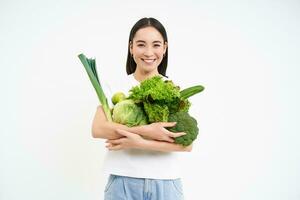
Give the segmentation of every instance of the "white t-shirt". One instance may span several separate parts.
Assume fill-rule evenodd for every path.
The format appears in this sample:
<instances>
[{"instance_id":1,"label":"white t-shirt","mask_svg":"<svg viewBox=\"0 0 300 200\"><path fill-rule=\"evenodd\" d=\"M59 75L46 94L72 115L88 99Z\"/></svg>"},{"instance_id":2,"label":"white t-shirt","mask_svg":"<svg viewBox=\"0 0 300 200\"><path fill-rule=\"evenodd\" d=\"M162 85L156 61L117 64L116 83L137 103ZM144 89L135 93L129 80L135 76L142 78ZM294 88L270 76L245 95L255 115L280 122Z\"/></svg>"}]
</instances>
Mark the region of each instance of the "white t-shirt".
<instances>
[{"instance_id":1,"label":"white t-shirt","mask_svg":"<svg viewBox=\"0 0 300 200\"><path fill-rule=\"evenodd\" d=\"M183 155L178 152L165 152L155 151L136 149L128 149L124 150L112 151L107 151L104 161L103 169L105 174L111 174L125 176L141 178L164 179L175 179L181 177L180 172L180 164L179 157ZM121 91L127 94L130 89L134 86L138 85L139 83L134 77L133 75L129 75L120 88L120 89L109 87L110 93L108 91L106 95L109 100L113 93Z\"/></svg>"}]
</instances>

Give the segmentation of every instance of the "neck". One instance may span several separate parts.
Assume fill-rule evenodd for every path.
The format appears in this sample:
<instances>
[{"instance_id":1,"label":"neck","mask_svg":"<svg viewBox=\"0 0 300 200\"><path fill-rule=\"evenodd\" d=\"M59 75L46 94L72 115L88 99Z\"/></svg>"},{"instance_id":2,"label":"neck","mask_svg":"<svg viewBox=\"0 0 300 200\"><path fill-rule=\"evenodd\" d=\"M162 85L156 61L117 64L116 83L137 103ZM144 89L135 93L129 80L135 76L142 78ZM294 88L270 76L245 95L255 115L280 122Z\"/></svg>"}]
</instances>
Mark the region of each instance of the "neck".
<instances>
[{"instance_id":1,"label":"neck","mask_svg":"<svg viewBox=\"0 0 300 200\"><path fill-rule=\"evenodd\" d=\"M133 74L134 78L138 81L141 82L146 79L150 78L157 75L160 75L158 71L156 70L157 71L147 72L139 71L137 67L135 71Z\"/></svg>"}]
</instances>

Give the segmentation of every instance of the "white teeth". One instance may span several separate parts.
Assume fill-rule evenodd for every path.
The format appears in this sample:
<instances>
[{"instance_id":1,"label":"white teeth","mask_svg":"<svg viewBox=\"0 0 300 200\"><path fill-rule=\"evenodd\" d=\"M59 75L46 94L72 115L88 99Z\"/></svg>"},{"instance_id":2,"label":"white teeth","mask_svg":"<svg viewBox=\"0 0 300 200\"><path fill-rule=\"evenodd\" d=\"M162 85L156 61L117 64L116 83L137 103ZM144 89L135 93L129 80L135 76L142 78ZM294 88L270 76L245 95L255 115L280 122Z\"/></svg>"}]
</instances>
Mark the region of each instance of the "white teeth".
<instances>
[{"instance_id":1,"label":"white teeth","mask_svg":"<svg viewBox=\"0 0 300 200\"><path fill-rule=\"evenodd\" d=\"M143 61L147 63L151 63L154 62L155 59L143 59Z\"/></svg>"}]
</instances>

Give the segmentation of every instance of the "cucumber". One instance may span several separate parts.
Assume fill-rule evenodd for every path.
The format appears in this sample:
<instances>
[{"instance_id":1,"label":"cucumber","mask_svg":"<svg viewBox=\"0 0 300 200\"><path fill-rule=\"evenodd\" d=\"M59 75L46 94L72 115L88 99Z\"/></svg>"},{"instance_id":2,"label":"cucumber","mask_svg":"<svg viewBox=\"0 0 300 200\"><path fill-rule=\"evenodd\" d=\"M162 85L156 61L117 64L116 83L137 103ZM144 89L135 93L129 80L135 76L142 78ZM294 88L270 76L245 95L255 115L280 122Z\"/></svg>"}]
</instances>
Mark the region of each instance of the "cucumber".
<instances>
[{"instance_id":1,"label":"cucumber","mask_svg":"<svg viewBox=\"0 0 300 200\"><path fill-rule=\"evenodd\" d=\"M197 86L193 86L185 89L181 91L180 92L180 96L182 99L186 99L194 95L203 91L204 89L204 87L200 85L195 85Z\"/></svg>"}]
</instances>

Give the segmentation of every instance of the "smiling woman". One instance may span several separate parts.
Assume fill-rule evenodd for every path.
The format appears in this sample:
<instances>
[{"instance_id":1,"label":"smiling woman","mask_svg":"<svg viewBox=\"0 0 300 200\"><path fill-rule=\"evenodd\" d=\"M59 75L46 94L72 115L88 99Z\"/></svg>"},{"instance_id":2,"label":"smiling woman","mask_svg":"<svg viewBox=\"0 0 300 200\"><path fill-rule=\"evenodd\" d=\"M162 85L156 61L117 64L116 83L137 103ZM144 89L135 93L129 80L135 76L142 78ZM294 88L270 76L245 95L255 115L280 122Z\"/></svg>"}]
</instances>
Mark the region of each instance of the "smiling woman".
<instances>
[{"instance_id":1,"label":"smiling woman","mask_svg":"<svg viewBox=\"0 0 300 200\"><path fill-rule=\"evenodd\" d=\"M162 61L167 48L167 42L165 42L162 36L159 31L152 27L147 27L141 29L137 31L132 41L130 41L130 53L134 60L136 64L136 70L134 74L137 80L142 80L146 76L153 76L154 74L158 74L158 67L161 62ZM140 74L143 77L139 77Z\"/></svg>"},{"instance_id":2,"label":"smiling woman","mask_svg":"<svg viewBox=\"0 0 300 200\"><path fill-rule=\"evenodd\" d=\"M92 131L95 138L100 138L107 139L106 144L108 151L104 163L104 168L105 173L110 175L105 191L105 200L116 200L125 199L136 200L148 198L154 195L156 199L171 200L178 200L183 199L179 167L178 155L178 151L186 152L191 151L191 146L186 147L174 143L175 138L186 134L182 132L171 132L167 128L173 127L177 123L169 122L157 122L149 124L131 127L126 126L118 123L107 121L101 106L99 105L94 118ZM127 79L118 90L126 93L134 86L147 79L158 75L166 79L167 59L168 45L166 32L162 24L157 20L153 18L141 18L133 27L130 33L128 44L128 53L126 69L128 74Z\"/></svg>"},{"instance_id":3,"label":"smiling woman","mask_svg":"<svg viewBox=\"0 0 300 200\"><path fill-rule=\"evenodd\" d=\"M167 42L165 42L162 36L159 31L152 27L148 27L140 29L136 32L135 36L131 42L130 40L130 52L137 66L137 71L136 75L141 73L143 74L147 74L151 73L154 74L158 74L158 66L161 62L166 51L167 47ZM141 79L141 77L136 77L137 79Z\"/></svg>"},{"instance_id":4,"label":"smiling woman","mask_svg":"<svg viewBox=\"0 0 300 200\"><path fill-rule=\"evenodd\" d=\"M153 18L149 18L148 17L149 21L143 20L138 21L133 27L130 33L129 40L127 60L126 70L128 75L134 73L135 78L139 80L143 80L143 77L136 77L140 74L149 75L150 77L154 74L160 74L166 77L166 72L168 60L168 42L166 30L160 22Z\"/></svg>"}]
</instances>

